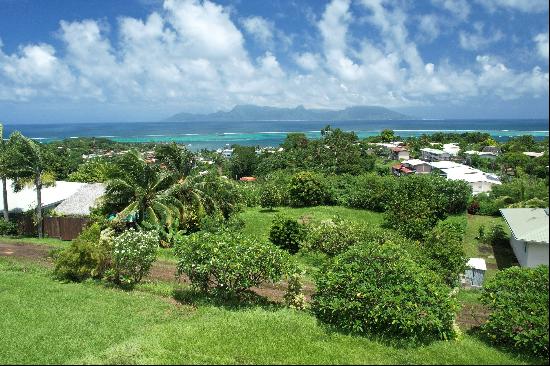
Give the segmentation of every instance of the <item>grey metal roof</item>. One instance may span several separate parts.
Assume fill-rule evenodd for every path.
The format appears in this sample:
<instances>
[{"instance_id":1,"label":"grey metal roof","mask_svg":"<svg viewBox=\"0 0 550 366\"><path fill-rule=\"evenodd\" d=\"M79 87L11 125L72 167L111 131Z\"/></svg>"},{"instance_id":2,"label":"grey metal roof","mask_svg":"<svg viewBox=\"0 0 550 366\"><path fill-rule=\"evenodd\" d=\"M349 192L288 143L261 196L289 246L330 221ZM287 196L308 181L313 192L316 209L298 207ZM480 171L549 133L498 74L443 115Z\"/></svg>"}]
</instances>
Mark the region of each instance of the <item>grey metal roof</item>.
<instances>
[{"instance_id":1,"label":"grey metal roof","mask_svg":"<svg viewBox=\"0 0 550 366\"><path fill-rule=\"evenodd\" d=\"M87 184L81 188L75 193L62 202L55 210L60 215L80 215L84 216L90 214L90 209L96 205L98 200L105 192L105 185L100 183L96 183L92 184Z\"/></svg>"},{"instance_id":2,"label":"grey metal roof","mask_svg":"<svg viewBox=\"0 0 550 366\"><path fill-rule=\"evenodd\" d=\"M544 243L549 244L549 217L546 209L538 208L509 208L507 209L501 209L500 211L508 224L515 238L519 240Z\"/></svg>"}]
</instances>

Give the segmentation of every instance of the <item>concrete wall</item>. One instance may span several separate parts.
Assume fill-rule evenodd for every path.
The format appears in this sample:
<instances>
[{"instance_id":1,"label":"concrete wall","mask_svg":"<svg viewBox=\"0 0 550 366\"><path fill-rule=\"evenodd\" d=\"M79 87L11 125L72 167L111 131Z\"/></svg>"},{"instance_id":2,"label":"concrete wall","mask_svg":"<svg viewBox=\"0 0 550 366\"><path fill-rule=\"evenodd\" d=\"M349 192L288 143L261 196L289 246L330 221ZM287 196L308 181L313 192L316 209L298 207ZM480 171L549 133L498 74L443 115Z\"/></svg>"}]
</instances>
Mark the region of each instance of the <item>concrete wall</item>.
<instances>
[{"instance_id":1,"label":"concrete wall","mask_svg":"<svg viewBox=\"0 0 550 366\"><path fill-rule=\"evenodd\" d=\"M527 252L528 256L527 257L527 267L535 267L541 264L549 265L549 244L530 242L526 244L528 245Z\"/></svg>"},{"instance_id":2,"label":"concrete wall","mask_svg":"<svg viewBox=\"0 0 550 366\"><path fill-rule=\"evenodd\" d=\"M535 267L541 264L549 265L549 245L542 243L526 242L518 240L512 236L510 244L515 254L519 264L523 267Z\"/></svg>"},{"instance_id":3,"label":"concrete wall","mask_svg":"<svg viewBox=\"0 0 550 366\"><path fill-rule=\"evenodd\" d=\"M512 235L511 239L510 240L510 244L512 248L520 266L525 267L527 263L527 253L525 243L522 241L518 240Z\"/></svg>"}]
</instances>

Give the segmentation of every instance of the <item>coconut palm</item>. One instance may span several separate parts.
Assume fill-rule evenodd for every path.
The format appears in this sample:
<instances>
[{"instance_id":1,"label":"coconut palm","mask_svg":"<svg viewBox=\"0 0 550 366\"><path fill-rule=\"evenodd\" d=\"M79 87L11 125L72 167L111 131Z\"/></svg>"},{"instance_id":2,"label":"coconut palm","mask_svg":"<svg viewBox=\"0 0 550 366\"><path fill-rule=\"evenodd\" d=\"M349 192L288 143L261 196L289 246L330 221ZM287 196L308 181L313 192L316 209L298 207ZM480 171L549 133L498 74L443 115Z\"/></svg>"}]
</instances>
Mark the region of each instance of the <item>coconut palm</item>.
<instances>
[{"instance_id":1,"label":"coconut palm","mask_svg":"<svg viewBox=\"0 0 550 366\"><path fill-rule=\"evenodd\" d=\"M192 152L175 144L173 141L171 144L166 144L160 145L155 148L155 155L160 164L165 166L167 170L176 176L177 180L188 177L195 163L195 158Z\"/></svg>"},{"instance_id":2,"label":"coconut palm","mask_svg":"<svg viewBox=\"0 0 550 366\"><path fill-rule=\"evenodd\" d=\"M16 192L31 184L35 187L37 196L36 219L40 239L43 235L42 224L42 188L55 182L52 175L47 170L47 162L43 155L40 145L16 131L12 133L4 149L4 159L3 159L6 176L13 179L13 185Z\"/></svg>"},{"instance_id":3,"label":"coconut palm","mask_svg":"<svg viewBox=\"0 0 550 366\"><path fill-rule=\"evenodd\" d=\"M3 138L3 126L0 122L0 176L2 183L3 205L3 216L4 220L9 221L9 211L7 193L7 174L5 166L5 161L3 160L7 158L6 149L6 144Z\"/></svg>"},{"instance_id":4,"label":"coconut palm","mask_svg":"<svg viewBox=\"0 0 550 366\"><path fill-rule=\"evenodd\" d=\"M119 219L124 219L130 215L135 216L138 222L145 222L155 225L171 225L172 221L177 218L184 205L167 190L174 185L174 177L169 173L160 171L157 167L149 165L135 152L131 152L124 155L117 163L119 169L117 176L108 181L104 198L104 209L108 211L117 211Z\"/></svg>"}]
</instances>

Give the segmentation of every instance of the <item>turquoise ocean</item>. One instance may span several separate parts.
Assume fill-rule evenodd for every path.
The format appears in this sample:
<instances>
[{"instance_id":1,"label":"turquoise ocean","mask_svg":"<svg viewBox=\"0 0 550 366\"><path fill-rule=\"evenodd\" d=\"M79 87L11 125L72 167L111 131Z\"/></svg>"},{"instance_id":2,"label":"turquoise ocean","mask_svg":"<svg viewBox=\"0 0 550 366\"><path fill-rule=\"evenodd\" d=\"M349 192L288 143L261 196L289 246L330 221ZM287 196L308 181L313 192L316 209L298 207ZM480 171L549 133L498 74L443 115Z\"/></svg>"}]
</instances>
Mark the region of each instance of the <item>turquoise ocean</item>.
<instances>
[{"instance_id":1,"label":"turquoise ocean","mask_svg":"<svg viewBox=\"0 0 550 366\"><path fill-rule=\"evenodd\" d=\"M340 128L346 131L353 131L361 138L376 135L385 128L393 129L397 135L403 138L438 132L488 132L498 141L505 141L511 137L522 135L531 135L540 140L549 136L549 119L470 119L468 120L402 120L380 121L254 121L232 122L205 121L199 122L133 122L89 123L29 124L5 125L6 135L15 130L21 131L24 135L44 143L70 138L87 137L102 137L121 142L175 142L187 145L192 150L221 148L227 144L237 144L253 146L278 146L290 132L303 132L310 138L318 138L322 128L329 124L334 128Z\"/></svg>"}]
</instances>

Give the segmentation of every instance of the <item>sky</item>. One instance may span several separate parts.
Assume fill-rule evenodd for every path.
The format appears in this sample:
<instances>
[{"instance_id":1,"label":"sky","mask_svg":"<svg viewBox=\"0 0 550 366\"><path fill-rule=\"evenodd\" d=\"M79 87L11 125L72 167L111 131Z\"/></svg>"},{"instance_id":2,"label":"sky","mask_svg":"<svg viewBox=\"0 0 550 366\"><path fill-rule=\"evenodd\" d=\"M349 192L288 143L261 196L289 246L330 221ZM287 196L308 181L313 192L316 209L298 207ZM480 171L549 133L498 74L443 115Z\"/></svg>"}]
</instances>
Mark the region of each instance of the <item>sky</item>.
<instances>
[{"instance_id":1,"label":"sky","mask_svg":"<svg viewBox=\"0 0 550 366\"><path fill-rule=\"evenodd\" d=\"M236 104L337 109L358 105L381 106L422 118L548 118L549 70L548 0L542 0L236 0L0 0L0 119L3 123L157 121L179 112L207 113L232 109Z\"/></svg>"}]
</instances>

